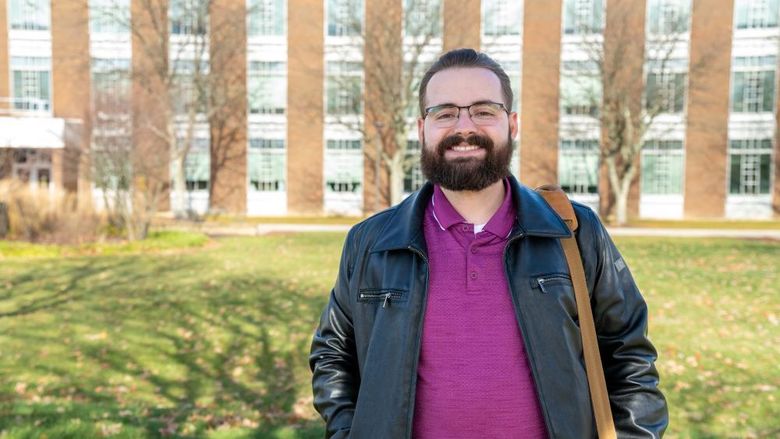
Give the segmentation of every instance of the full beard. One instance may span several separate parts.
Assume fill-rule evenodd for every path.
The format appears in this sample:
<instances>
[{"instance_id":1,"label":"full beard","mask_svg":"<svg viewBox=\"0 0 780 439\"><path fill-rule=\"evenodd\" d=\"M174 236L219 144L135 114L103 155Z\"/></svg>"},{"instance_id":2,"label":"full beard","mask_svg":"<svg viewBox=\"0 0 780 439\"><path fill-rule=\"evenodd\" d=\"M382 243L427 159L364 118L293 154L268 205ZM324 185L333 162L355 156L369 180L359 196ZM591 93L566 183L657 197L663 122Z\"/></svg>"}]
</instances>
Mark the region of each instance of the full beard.
<instances>
[{"instance_id":1,"label":"full beard","mask_svg":"<svg viewBox=\"0 0 780 439\"><path fill-rule=\"evenodd\" d=\"M459 135L449 136L441 140L434 150L423 145L421 149L421 169L424 176L430 181L452 191L479 191L510 175L509 167L513 150L511 136L507 135L506 143L496 148L494 142L488 137L475 134L465 138ZM445 152L449 149L464 142L470 145L477 146L485 150L485 158L469 157L461 157L449 160L445 158Z\"/></svg>"}]
</instances>

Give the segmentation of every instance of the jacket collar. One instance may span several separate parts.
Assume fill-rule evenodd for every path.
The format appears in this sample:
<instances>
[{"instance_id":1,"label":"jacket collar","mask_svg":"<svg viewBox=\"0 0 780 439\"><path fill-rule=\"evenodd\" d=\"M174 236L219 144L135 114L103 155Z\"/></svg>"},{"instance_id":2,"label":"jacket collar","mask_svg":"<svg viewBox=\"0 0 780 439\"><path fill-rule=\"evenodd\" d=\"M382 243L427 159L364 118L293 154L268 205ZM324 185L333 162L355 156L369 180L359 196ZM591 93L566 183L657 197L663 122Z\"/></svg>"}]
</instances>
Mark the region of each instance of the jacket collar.
<instances>
[{"instance_id":1,"label":"jacket collar","mask_svg":"<svg viewBox=\"0 0 780 439\"><path fill-rule=\"evenodd\" d=\"M423 229L423 220L426 208L433 193L433 185L427 181L422 188L412 194L391 210L391 217L386 221L383 229L370 251L375 252L404 249L413 249L427 253ZM509 181L517 210L515 223L509 238L516 236L534 236L560 238L571 237L570 231L563 221L540 195L518 182L514 176L510 176Z\"/></svg>"}]
</instances>

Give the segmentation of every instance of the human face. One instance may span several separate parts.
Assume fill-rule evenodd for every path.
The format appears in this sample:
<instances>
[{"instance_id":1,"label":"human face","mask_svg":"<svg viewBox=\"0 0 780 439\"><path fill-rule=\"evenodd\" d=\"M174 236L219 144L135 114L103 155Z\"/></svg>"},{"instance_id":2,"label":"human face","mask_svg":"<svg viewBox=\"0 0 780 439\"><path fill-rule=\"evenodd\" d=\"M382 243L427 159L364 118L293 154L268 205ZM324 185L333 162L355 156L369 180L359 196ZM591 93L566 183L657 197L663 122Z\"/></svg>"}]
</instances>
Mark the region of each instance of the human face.
<instances>
[{"instance_id":1,"label":"human face","mask_svg":"<svg viewBox=\"0 0 780 439\"><path fill-rule=\"evenodd\" d=\"M517 134L517 114L501 112L496 122L491 124L474 124L466 110L460 112L457 122L453 126L442 127L429 117L418 119L418 133L422 143L421 162L424 175L431 181L451 190L481 190L508 175L508 168L511 157L511 140ZM425 106L430 107L444 104L467 106L479 102L503 102L500 81L494 73L485 68L454 68L437 72L428 83Z\"/></svg>"}]
</instances>

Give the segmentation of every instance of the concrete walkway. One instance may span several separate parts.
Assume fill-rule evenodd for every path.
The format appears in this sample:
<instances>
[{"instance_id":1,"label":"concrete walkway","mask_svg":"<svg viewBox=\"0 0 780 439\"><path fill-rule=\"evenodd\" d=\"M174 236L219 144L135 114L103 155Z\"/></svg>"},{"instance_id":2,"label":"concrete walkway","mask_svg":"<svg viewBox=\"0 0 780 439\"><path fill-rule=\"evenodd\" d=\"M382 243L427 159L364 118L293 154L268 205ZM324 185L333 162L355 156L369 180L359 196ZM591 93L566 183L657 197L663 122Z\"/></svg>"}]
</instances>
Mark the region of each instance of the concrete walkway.
<instances>
[{"instance_id":1,"label":"concrete walkway","mask_svg":"<svg viewBox=\"0 0 780 439\"><path fill-rule=\"evenodd\" d=\"M780 240L780 230L742 229L705 229L649 228L635 228L621 227L619 228L608 228L610 235L615 236L675 237L711 237L728 238ZM198 229L211 236L259 236L271 233L325 232L347 232L351 225L314 224L256 224L216 225L204 224Z\"/></svg>"}]
</instances>

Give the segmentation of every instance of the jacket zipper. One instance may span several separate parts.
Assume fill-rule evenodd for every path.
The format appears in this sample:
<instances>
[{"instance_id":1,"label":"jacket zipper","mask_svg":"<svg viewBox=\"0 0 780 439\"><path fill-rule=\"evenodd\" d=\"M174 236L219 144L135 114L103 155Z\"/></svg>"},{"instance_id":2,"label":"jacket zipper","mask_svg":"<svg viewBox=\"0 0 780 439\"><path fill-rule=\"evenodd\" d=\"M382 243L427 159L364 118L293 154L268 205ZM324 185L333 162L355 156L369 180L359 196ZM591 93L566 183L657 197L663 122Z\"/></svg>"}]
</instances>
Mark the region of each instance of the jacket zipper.
<instances>
[{"instance_id":1,"label":"jacket zipper","mask_svg":"<svg viewBox=\"0 0 780 439\"><path fill-rule=\"evenodd\" d=\"M551 424L547 406L545 401L541 394L539 384L539 375L537 366L534 360L533 353L528 342L527 331L523 321L520 315L520 305L513 290L513 283L508 264L507 255L508 250L514 242L524 237L524 233L522 232L510 238L504 248L503 256L504 268L517 322L521 331L521 335L529 361L529 365L531 369L534 380L536 392L542 412L547 430L547 435L554 438L555 434ZM542 285L540 286L544 292Z\"/></svg>"},{"instance_id":2,"label":"jacket zipper","mask_svg":"<svg viewBox=\"0 0 780 439\"><path fill-rule=\"evenodd\" d=\"M537 284L543 293L548 293L548 292L545 288L546 283L552 281L561 279L565 279L568 280L569 278L563 275L552 275L545 277L541 277L537 279Z\"/></svg>"},{"instance_id":3,"label":"jacket zipper","mask_svg":"<svg viewBox=\"0 0 780 439\"><path fill-rule=\"evenodd\" d=\"M390 300L391 298L396 299L400 298L402 296L401 293L395 292L389 292L385 293L360 293L359 298L364 300L369 301L373 299L378 299L382 300L382 308L387 308L391 304Z\"/></svg>"},{"instance_id":4,"label":"jacket zipper","mask_svg":"<svg viewBox=\"0 0 780 439\"><path fill-rule=\"evenodd\" d=\"M421 344L422 331L421 330L427 305L427 299L429 276L429 268L427 256L420 250L410 245L406 248L418 255L425 262L425 285L422 298L422 306L416 327L417 331L414 363L411 369L410 392L409 411L407 415L406 439L411 438L412 426L416 394L417 370L419 363Z\"/></svg>"}]
</instances>

